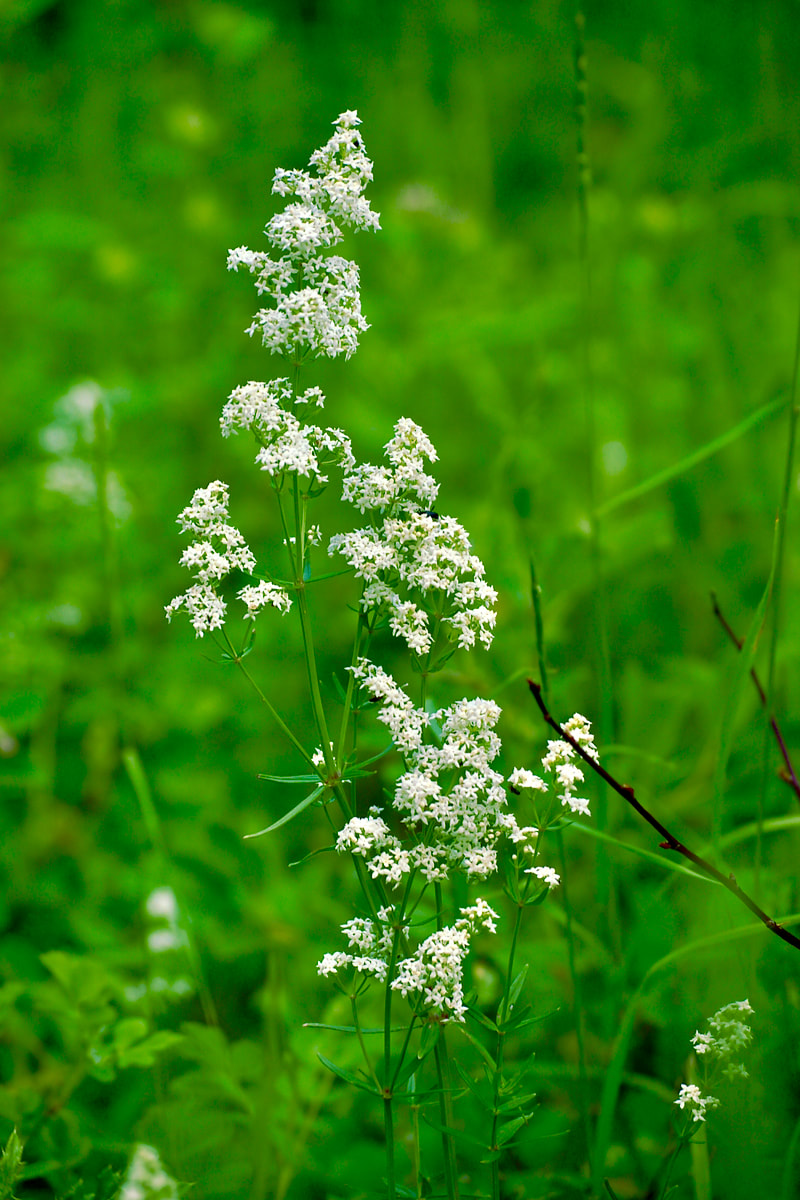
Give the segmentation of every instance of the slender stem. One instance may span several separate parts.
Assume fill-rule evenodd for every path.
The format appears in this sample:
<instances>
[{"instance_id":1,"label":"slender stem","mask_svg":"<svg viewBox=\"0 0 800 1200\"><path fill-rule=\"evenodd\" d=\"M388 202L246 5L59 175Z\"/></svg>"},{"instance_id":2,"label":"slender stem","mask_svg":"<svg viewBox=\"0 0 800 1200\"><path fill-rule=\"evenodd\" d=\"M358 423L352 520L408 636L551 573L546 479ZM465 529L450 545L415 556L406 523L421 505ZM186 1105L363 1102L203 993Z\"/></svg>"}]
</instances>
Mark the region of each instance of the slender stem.
<instances>
[{"instance_id":1,"label":"slender stem","mask_svg":"<svg viewBox=\"0 0 800 1200\"><path fill-rule=\"evenodd\" d=\"M448 1131L454 1128L449 1058L444 1025L442 1025L434 1050L435 1065L437 1074L443 1151L446 1186L449 1200L459 1200L457 1162L453 1135ZM434 884L437 930L441 932L442 924L443 899L441 883L437 882Z\"/></svg>"},{"instance_id":2,"label":"slender stem","mask_svg":"<svg viewBox=\"0 0 800 1200\"><path fill-rule=\"evenodd\" d=\"M767 715L770 720L773 715L777 650L780 630L780 608L789 503L792 491L794 471L794 456L800 410L798 406L798 382L800 375L800 318L799 314L794 350L788 435L783 486L778 518L778 538L772 595L773 604L768 677L766 693L767 699Z\"/></svg>"},{"instance_id":3,"label":"slender stem","mask_svg":"<svg viewBox=\"0 0 800 1200\"><path fill-rule=\"evenodd\" d=\"M784 768L779 775L790 786L800 801L800 781L797 776L787 747L780 728L774 715L768 720L784 764ZM731 641L741 650L744 642L738 637L722 613L716 596L712 594L713 612ZM755 668L751 668L750 674L762 705L766 710L767 706L767 697Z\"/></svg>"},{"instance_id":4,"label":"slender stem","mask_svg":"<svg viewBox=\"0 0 800 1200\"><path fill-rule=\"evenodd\" d=\"M443 1127L442 1134L442 1141L444 1157L444 1169L448 1200L458 1200L459 1194L455 1148L452 1134L448 1132L453 1126L453 1116L450 1077L449 1058L444 1035L443 1027L434 1049L434 1056L437 1075L441 1123Z\"/></svg>"},{"instance_id":5,"label":"slender stem","mask_svg":"<svg viewBox=\"0 0 800 1200\"><path fill-rule=\"evenodd\" d=\"M355 994L351 994L350 997L354 1026L364 1060L377 1090L381 1091L381 1085L373 1065L364 1040L357 1009L357 998Z\"/></svg>"},{"instance_id":6,"label":"slender stem","mask_svg":"<svg viewBox=\"0 0 800 1200\"><path fill-rule=\"evenodd\" d=\"M344 761L347 738L347 732L350 719L355 688L355 678L352 668L356 666L358 660L361 655L361 645L362 629L369 629L368 622L364 617L359 598L359 610L351 660L351 668L347 673L347 684L337 750L337 760L340 764Z\"/></svg>"},{"instance_id":7,"label":"slender stem","mask_svg":"<svg viewBox=\"0 0 800 1200\"><path fill-rule=\"evenodd\" d=\"M306 762L313 770L317 771L317 767L312 758L269 700L250 674L242 659L236 654L231 643L228 643L232 652L231 657L255 691L259 698L266 707L282 731L289 739L300 753Z\"/></svg>"},{"instance_id":8,"label":"slender stem","mask_svg":"<svg viewBox=\"0 0 800 1200\"><path fill-rule=\"evenodd\" d=\"M578 215L579 226L578 243L581 284L581 339L583 384L585 411L587 478L595 656L600 693L599 702L601 738L607 745L615 742L613 697L608 625L608 609L602 540L601 519L598 512L599 493L597 475L597 418L594 374L591 351L593 320L590 244L589 195L591 185L591 163L588 145L588 81L585 33L586 20L581 1L577 0L575 19L575 63ZM619 923L613 919L616 904L612 863L605 845L601 840L596 851L597 891L600 910L604 914L607 932L619 952ZM607 825L608 796L602 787L597 797L596 818L598 830L604 831Z\"/></svg>"},{"instance_id":9,"label":"slender stem","mask_svg":"<svg viewBox=\"0 0 800 1200\"><path fill-rule=\"evenodd\" d=\"M637 798L632 787L620 783L598 762L594 760L550 714L543 700L540 686L529 679L528 684L546 723L558 733L559 737L568 742L584 762L607 783L653 828L662 836L661 848L671 850L684 856L702 871L720 883L754 914L770 931L795 948L800 949L800 939L771 917L741 888L732 874L727 876L707 860L693 852L676 838Z\"/></svg>"},{"instance_id":10,"label":"slender stem","mask_svg":"<svg viewBox=\"0 0 800 1200\"><path fill-rule=\"evenodd\" d=\"M388 1192L390 1200L394 1200L396 1194L394 1145L393 1086L391 1045L393 988L392 984L394 980L400 944L402 938L406 904L410 895L414 874L411 873L401 901L394 911L394 929L390 959L387 973L384 1000L384 1047L383 1088L385 1140Z\"/></svg>"},{"instance_id":11,"label":"slender stem","mask_svg":"<svg viewBox=\"0 0 800 1200\"><path fill-rule=\"evenodd\" d=\"M581 982L576 963L572 910L569 898L566 855L562 830L558 829L556 834L560 857L561 873L561 885L564 909L566 917L566 931L569 969L573 990L573 1009L577 1044L580 1093L579 1103L586 1142L587 1155L591 1167L592 1144L591 1126L588 1103L588 1085L584 1033L584 1015Z\"/></svg>"},{"instance_id":12,"label":"slender stem","mask_svg":"<svg viewBox=\"0 0 800 1200\"><path fill-rule=\"evenodd\" d=\"M517 910L508 959L505 987L501 1004L502 1021L498 1018L497 1046L495 1056L491 1133L490 1138L490 1150L494 1156L491 1165L492 1200L500 1200L500 1168L499 1159L496 1155L498 1149L497 1138L499 1119L499 1103L503 1066L506 1035L503 1025L507 1022L509 1015L510 994L513 981L514 963L524 904L524 897L517 902Z\"/></svg>"}]
</instances>

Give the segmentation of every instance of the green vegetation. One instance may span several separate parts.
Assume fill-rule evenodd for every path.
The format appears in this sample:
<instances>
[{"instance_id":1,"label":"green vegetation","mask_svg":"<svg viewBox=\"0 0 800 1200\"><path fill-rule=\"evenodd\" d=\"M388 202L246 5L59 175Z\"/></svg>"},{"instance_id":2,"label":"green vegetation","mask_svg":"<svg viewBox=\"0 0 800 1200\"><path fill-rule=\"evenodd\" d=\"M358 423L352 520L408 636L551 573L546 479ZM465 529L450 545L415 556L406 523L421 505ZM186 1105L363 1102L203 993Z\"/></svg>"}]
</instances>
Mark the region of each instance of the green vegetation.
<instances>
[{"instance_id":1,"label":"green vegetation","mask_svg":"<svg viewBox=\"0 0 800 1200\"><path fill-rule=\"evenodd\" d=\"M328 420L349 430L358 457L376 462L401 414L419 422L437 447L441 505L465 525L501 599L493 648L450 660L442 676L446 701L482 694L503 706L504 767L538 766L549 734L525 680L546 680L548 709L561 721L577 709L592 719L602 761L668 829L778 918L796 915L799 810L765 708L800 770L797 474L788 453L800 291L800 52L791 0L731 9L685 3L589 6L582 48L570 7L541 2L290 0L145 4L143 0L7 0L0 6L3 245L0 255L0 316L4 333L0 562L0 783L3 789L0 913L0 1199L113 1200L126 1180L128 1200L186 1183L197 1200L384 1196L383 1116L373 1097L344 1083L360 1062L344 1036L320 1027L349 1025L347 1003L315 969L354 912L353 889L314 806L255 841L304 795L271 777L296 775L302 764L240 674L182 621L166 625L163 607L186 583L175 516L211 478L230 482L238 523L257 552L282 538L268 485L260 492L245 439L220 442L216 418L233 387L278 373L262 348L242 335L254 309L248 282L224 271L230 246L261 248L275 166L302 166L344 108L358 109L376 177L369 194L383 230L356 243L369 330L352 362L313 360L302 382L325 388ZM537 1095L502 1164L503 1198L661 1195L722 1200L800 1195L800 958L725 890L671 851L614 791L591 779L592 816L557 835L563 888L526 914L515 956L534 1023L509 1038L505 1060ZM754 1009L748 1073L675 1160L678 1086L693 1083L690 1040L716 1010L747 996ZM298 623L278 617L260 624L249 668L307 748L317 745ZM326 699L351 648L351 580L332 580L317 664ZM469 962L469 985L485 1012L503 1001L505 963L487 939ZM418 1120L426 1162L440 1154L439 1108L402 1109L402 1131ZM464 1080L454 1120L469 1135L486 1117ZM463 1143L463 1197L486 1187L477 1152ZM452 1030L472 1083L483 1052ZM512 929L514 910L494 884L487 896ZM768 695L763 707L747 673L753 665ZM592 166L579 172L579 132ZM575 118L584 77L589 109Z\"/></svg>"}]
</instances>

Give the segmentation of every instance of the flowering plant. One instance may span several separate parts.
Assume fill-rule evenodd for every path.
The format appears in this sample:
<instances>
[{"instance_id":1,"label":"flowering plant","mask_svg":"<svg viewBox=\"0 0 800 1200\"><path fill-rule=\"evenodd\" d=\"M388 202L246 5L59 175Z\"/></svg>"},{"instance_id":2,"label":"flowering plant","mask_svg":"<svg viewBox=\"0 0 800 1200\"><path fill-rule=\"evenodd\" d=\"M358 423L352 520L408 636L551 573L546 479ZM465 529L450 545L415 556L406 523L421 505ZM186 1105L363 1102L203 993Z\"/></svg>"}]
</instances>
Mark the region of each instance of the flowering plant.
<instances>
[{"instance_id":1,"label":"flowering plant","mask_svg":"<svg viewBox=\"0 0 800 1200\"><path fill-rule=\"evenodd\" d=\"M270 829L311 806L337 803L341 816L334 847L353 862L367 916L355 916L341 926L347 947L324 954L317 968L348 996L365 1069L358 1078L330 1063L334 1072L371 1091L384 1103L388 1195L398 1195L394 1124L396 1104L419 1090L418 1071L428 1055L434 1060L446 1191L453 1197L458 1191L447 1024L464 1025L470 1012L496 1035L495 1055L490 1056L489 1130L484 1155L498 1196L500 1149L529 1118L531 1097L503 1071L503 1041L524 1019L513 1010L522 982L514 979L514 957L522 912L559 884L559 874L540 859L544 833L564 815L589 815L588 801L575 795L583 776L572 744L551 740L539 774L517 767L506 780L498 769L500 708L491 700L467 697L440 707L429 697L430 681L456 651L492 645L498 596L459 521L432 509L440 489L428 470L438 454L423 430L407 417L396 421L382 466L358 461L346 431L312 423L326 402L319 387L299 388L299 369L310 356L350 357L368 326L361 310L358 266L330 251L343 240L343 229L377 230L380 222L363 193L373 173L352 111L337 117L332 139L311 157L309 170L276 170L272 191L291 200L265 227L270 254L239 247L229 253L228 268L248 270L265 305L247 330L287 364L288 374L234 388L221 416L222 434L249 433L256 443L255 463L269 480L279 510L288 576L278 580L261 568L242 534L230 523L228 486L219 480L197 490L178 522L193 539L180 561L195 574L193 584L166 607L167 618L185 610L198 637L218 637L225 655L242 669L305 761L312 789L304 800ZM337 472L343 503L359 511L361 526L328 536L328 554L341 556L360 587L352 656L335 726L318 678L309 585L315 581L308 551L324 537L309 511ZM243 663L265 609L299 613L318 747L303 746ZM517 910L502 1002L493 1021L470 1008L465 965L475 938L497 932L498 913L483 895L467 901L465 887L501 878ZM370 709L387 729L401 766L385 806L364 805L357 786L374 762L359 757L359 718ZM407 648L419 689L418 700L369 654L374 634L386 629ZM382 1060L367 1050L361 1011L372 984L383 989ZM230 575L249 578L235 593L245 607L243 635L236 641L228 629L224 586ZM589 722L577 714L565 728L587 754L596 758ZM534 823L519 824L509 798L526 806ZM406 1002L400 1040L395 1037L397 999ZM417 1189L422 1171L418 1144L411 1155Z\"/></svg>"}]
</instances>

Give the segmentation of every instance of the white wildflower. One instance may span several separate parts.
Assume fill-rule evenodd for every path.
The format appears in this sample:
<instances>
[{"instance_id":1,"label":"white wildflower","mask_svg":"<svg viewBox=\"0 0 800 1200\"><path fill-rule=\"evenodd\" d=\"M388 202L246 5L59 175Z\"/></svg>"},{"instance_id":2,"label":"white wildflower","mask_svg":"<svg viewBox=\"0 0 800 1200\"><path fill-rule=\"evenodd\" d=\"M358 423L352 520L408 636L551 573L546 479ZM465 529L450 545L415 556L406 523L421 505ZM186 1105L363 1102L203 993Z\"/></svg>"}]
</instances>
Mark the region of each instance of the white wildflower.
<instances>
[{"instance_id":1,"label":"white wildflower","mask_svg":"<svg viewBox=\"0 0 800 1200\"><path fill-rule=\"evenodd\" d=\"M558 887L561 881L559 876L553 868L545 866L534 866L525 870L525 873L533 875L547 884L548 888L554 888Z\"/></svg>"},{"instance_id":2,"label":"white wildflower","mask_svg":"<svg viewBox=\"0 0 800 1200\"><path fill-rule=\"evenodd\" d=\"M119 1200L178 1200L179 1190L176 1181L167 1173L162 1164L157 1150L147 1144L136 1144L119 1196Z\"/></svg>"},{"instance_id":3,"label":"white wildflower","mask_svg":"<svg viewBox=\"0 0 800 1200\"><path fill-rule=\"evenodd\" d=\"M754 1012L748 1000L727 1004L709 1019L707 1032L696 1031L692 1039L692 1046L702 1063L706 1078L712 1085L723 1076L731 1080L748 1078L748 1074L743 1064L732 1060L748 1047L752 1039L752 1033L746 1018ZM707 1109L718 1105L719 1101L712 1096L703 1094L697 1084L682 1084L676 1104L682 1109L688 1108L695 1121L704 1121Z\"/></svg>"},{"instance_id":4,"label":"white wildflower","mask_svg":"<svg viewBox=\"0 0 800 1200\"><path fill-rule=\"evenodd\" d=\"M379 229L379 220L362 193L372 177L372 165L366 157L354 114L345 112L335 121L335 132L326 145L312 155L309 165L313 171L276 169L272 193L293 199L282 212L271 217L264 232L278 259L240 247L228 253L228 269L246 268L254 277L258 294L268 296L272 305L257 312L248 333L260 333L264 346L275 354L351 355L357 347L359 334L369 328L361 312L358 265L337 255L325 253L343 240L342 226L358 229Z\"/></svg>"},{"instance_id":5,"label":"white wildflower","mask_svg":"<svg viewBox=\"0 0 800 1200\"><path fill-rule=\"evenodd\" d=\"M693 1120L697 1122L705 1121L707 1109L716 1107L720 1104L718 1099L710 1095L703 1095L697 1085L689 1084L681 1084L679 1095L675 1102L682 1110L688 1108Z\"/></svg>"},{"instance_id":6,"label":"white wildflower","mask_svg":"<svg viewBox=\"0 0 800 1200\"><path fill-rule=\"evenodd\" d=\"M485 901L478 900L474 906L461 910L461 918L452 926L433 933L420 945L413 956L400 962L391 987L406 997L410 995L418 997L424 1009L433 1011L444 1021L454 1020L463 1023L466 1011L463 992L463 963L469 951L470 936L482 927L494 932L497 915Z\"/></svg>"},{"instance_id":7,"label":"white wildflower","mask_svg":"<svg viewBox=\"0 0 800 1200\"><path fill-rule=\"evenodd\" d=\"M271 606L284 613L288 612L291 606L291 600L286 589L267 581L261 581L256 585L248 585L237 594L247 607L246 618L255 619L258 613L266 606Z\"/></svg>"}]
</instances>

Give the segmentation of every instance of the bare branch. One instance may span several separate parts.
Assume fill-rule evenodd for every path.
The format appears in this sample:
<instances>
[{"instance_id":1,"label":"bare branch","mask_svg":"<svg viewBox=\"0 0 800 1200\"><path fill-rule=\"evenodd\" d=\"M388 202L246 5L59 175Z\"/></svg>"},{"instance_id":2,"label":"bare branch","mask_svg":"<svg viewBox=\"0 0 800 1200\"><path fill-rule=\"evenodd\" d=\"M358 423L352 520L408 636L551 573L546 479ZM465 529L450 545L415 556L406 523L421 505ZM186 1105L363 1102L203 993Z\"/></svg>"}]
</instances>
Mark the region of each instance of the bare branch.
<instances>
[{"instance_id":1,"label":"bare branch","mask_svg":"<svg viewBox=\"0 0 800 1200\"><path fill-rule=\"evenodd\" d=\"M746 893L740 888L733 875L725 875L710 862L693 852L675 837L637 798L632 787L620 783L598 762L594 760L552 716L544 703L540 685L529 679L528 684L545 721L557 734L573 748L583 761L615 791L664 839L660 844L661 848L674 851L689 860L700 870L726 888L760 920L772 932L789 944L800 950L800 939L787 930L772 918Z\"/></svg>"}]
</instances>

